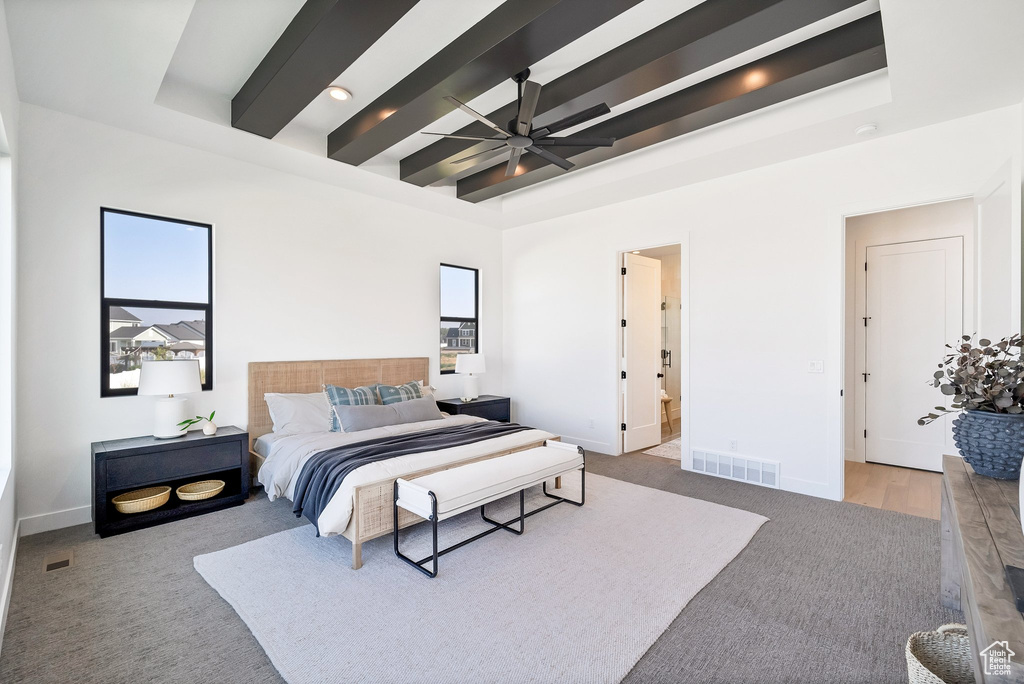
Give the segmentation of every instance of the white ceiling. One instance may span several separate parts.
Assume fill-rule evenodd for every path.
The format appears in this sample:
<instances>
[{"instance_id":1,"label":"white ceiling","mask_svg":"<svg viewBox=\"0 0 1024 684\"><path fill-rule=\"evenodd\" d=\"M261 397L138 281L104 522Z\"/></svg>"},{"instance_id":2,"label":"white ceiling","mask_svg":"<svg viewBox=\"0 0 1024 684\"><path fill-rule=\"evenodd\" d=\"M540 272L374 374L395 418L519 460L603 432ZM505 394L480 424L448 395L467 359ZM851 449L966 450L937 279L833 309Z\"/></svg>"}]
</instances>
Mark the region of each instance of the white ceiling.
<instances>
[{"instance_id":1,"label":"white ceiling","mask_svg":"<svg viewBox=\"0 0 1024 684\"><path fill-rule=\"evenodd\" d=\"M502 0L423 0L335 81L353 92L354 100L338 103L322 94L271 142L229 127L230 100L283 30L303 0L168 0L141 2L113 0L5 0L19 95L23 101L439 212L498 227L512 226L660 191L671 187L858 142L852 128L867 121L877 122L880 136L1023 101L1024 97L1024 3L1019 0L881 0L889 70L691 134L475 206L455 199L453 187L420 189L397 180L397 160L430 142L427 136L414 135L358 169L326 159L326 135L498 5ZM534 80L545 83L696 4L700 0L647 0L532 67ZM830 19L614 109L612 115L831 28L838 23ZM471 104L486 113L515 98L511 81L477 97ZM456 110L426 129L452 132L470 120ZM875 10L879 0L869 0L842 16L842 23Z\"/></svg>"}]
</instances>

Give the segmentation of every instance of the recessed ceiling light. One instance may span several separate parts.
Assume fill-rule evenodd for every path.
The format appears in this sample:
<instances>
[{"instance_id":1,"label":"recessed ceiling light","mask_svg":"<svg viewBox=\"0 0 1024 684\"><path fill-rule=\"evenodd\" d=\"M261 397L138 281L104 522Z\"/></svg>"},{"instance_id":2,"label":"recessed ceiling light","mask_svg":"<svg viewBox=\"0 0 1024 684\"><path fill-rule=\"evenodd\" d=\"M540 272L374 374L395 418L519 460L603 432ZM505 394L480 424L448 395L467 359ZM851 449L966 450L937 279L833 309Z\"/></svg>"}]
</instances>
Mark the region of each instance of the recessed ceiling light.
<instances>
[{"instance_id":1,"label":"recessed ceiling light","mask_svg":"<svg viewBox=\"0 0 1024 684\"><path fill-rule=\"evenodd\" d=\"M762 70L756 69L749 72L744 78L744 82L747 88L752 89L756 89L762 87L767 81L767 74Z\"/></svg>"},{"instance_id":2,"label":"recessed ceiling light","mask_svg":"<svg viewBox=\"0 0 1024 684\"><path fill-rule=\"evenodd\" d=\"M340 86L333 85L327 88L327 91L331 97L337 100L342 101L348 100L352 98L351 92Z\"/></svg>"},{"instance_id":3,"label":"recessed ceiling light","mask_svg":"<svg viewBox=\"0 0 1024 684\"><path fill-rule=\"evenodd\" d=\"M634 250L636 251L632 251L632 254L638 254L641 252L638 250Z\"/></svg>"},{"instance_id":4,"label":"recessed ceiling light","mask_svg":"<svg viewBox=\"0 0 1024 684\"><path fill-rule=\"evenodd\" d=\"M854 130L857 136L865 136L874 134L877 130L877 125L873 123L869 123L860 126Z\"/></svg>"}]
</instances>

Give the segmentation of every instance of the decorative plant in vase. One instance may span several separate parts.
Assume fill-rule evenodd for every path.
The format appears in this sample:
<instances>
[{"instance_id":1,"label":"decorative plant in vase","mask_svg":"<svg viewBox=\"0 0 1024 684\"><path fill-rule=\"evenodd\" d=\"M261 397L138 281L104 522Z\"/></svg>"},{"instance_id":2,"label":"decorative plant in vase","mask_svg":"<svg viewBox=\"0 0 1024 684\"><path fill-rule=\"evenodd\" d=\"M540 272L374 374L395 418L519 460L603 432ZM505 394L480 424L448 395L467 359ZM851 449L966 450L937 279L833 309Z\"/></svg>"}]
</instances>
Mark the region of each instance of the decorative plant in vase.
<instances>
[{"instance_id":1,"label":"decorative plant in vase","mask_svg":"<svg viewBox=\"0 0 1024 684\"><path fill-rule=\"evenodd\" d=\"M213 411L208 417L198 416L192 419L187 419L178 423L178 425L182 431L186 431L192 426L205 421L207 423L203 428L204 434L211 436L215 434L217 430L217 426L212 422L216 411Z\"/></svg>"},{"instance_id":2,"label":"decorative plant in vase","mask_svg":"<svg viewBox=\"0 0 1024 684\"><path fill-rule=\"evenodd\" d=\"M919 419L919 425L926 425L946 414L959 411L960 415L953 421L954 441L961 454L977 473L999 479L1019 479L1024 455L1024 359L1022 352L1024 341L1019 333L993 343L987 339L979 339L975 347L970 336L964 336L956 346L946 345L951 351L939 365L932 382L943 394L952 398L951 407L936 406L933 412Z\"/></svg>"}]
</instances>

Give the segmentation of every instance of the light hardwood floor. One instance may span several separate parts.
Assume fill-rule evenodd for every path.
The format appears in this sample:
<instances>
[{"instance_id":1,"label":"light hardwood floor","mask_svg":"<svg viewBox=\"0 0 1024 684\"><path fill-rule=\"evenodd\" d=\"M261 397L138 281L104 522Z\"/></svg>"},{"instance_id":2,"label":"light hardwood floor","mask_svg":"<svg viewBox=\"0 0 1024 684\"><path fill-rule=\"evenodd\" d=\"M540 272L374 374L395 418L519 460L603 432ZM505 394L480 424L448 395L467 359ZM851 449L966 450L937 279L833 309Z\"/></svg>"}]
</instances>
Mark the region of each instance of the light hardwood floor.
<instances>
[{"instance_id":1,"label":"light hardwood floor","mask_svg":"<svg viewBox=\"0 0 1024 684\"><path fill-rule=\"evenodd\" d=\"M938 520L940 516L941 473L937 473L870 463L845 461L845 496L844 501Z\"/></svg>"}]
</instances>

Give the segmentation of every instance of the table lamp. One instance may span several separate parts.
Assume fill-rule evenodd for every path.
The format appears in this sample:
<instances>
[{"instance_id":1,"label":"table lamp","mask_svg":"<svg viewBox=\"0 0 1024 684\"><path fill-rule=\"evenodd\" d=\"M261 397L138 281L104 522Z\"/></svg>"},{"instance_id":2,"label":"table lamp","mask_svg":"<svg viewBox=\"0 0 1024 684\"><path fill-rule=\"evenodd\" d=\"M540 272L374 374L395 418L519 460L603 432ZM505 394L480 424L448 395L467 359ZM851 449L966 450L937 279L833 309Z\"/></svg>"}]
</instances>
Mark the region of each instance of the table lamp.
<instances>
[{"instance_id":1,"label":"table lamp","mask_svg":"<svg viewBox=\"0 0 1024 684\"><path fill-rule=\"evenodd\" d=\"M187 419L187 399L178 395L202 391L199 361L194 359L189 360L157 361L146 361L142 363L138 392L139 396L162 396L156 403L155 410L154 437L161 439L184 437L187 431L179 429L178 424Z\"/></svg>"},{"instance_id":2,"label":"table lamp","mask_svg":"<svg viewBox=\"0 0 1024 684\"><path fill-rule=\"evenodd\" d=\"M464 384L463 396L461 397L463 401L471 401L475 399L479 396L479 386L478 375L485 372L485 363L483 354L473 353L475 354L459 354L456 358L455 373L465 375Z\"/></svg>"}]
</instances>

